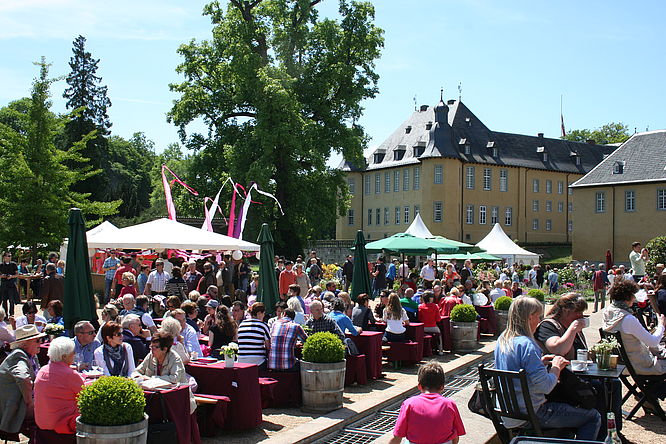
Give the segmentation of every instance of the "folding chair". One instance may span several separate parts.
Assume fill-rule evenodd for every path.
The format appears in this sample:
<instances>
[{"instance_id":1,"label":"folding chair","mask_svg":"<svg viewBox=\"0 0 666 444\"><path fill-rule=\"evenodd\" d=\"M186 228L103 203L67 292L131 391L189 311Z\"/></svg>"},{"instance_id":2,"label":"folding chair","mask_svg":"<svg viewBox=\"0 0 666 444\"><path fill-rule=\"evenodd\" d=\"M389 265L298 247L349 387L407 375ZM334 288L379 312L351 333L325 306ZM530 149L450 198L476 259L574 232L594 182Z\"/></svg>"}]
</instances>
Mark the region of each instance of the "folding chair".
<instances>
[{"instance_id":1,"label":"folding chair","mask_svg":"<svg viewBox=\"0 0 666 444\"><path fill-rule=\"evenodd\" d=\"M628 390L627 394L622 398L622 405L633 394L638 398L638 402L625 418L629 421L647 400L652 404L655 414L664 421L666 421L666 414L659 404L659 399L654 395L655 389L666 381L663 375L638 375L630 361L623 344L621 332L608 332L600 329L601 338L615 338L618 344L620 356L626 368L634 382L633 384L629 381L627 376L623 374L620 378L625 386Z\"/></svg>"},{"instance_id":2,"label":"folding chair","mask_svg":"<svg viewBox=\"0 0 666 444\"><path fill-rule=\"evenodd\" d=\"M576 430L569 428L546 429L541 427L535 413L529 394L529 389L525 370L521 368L519 372L491 369L485 368L482 363L479 367L479 376L487 411L492 421L498 436L503 444L507 444L516 436L544 436L564 438L573 438ZM503 418L510 418L525 421L527 424L517 428L510 429L505 426ZM522 396L526 413L523 412L518 401L518 396ZM495 399L491 396L490 381L495 389ZM517 394L516 386L520 387L522 395Z\"/></svg>"}]
</instances>

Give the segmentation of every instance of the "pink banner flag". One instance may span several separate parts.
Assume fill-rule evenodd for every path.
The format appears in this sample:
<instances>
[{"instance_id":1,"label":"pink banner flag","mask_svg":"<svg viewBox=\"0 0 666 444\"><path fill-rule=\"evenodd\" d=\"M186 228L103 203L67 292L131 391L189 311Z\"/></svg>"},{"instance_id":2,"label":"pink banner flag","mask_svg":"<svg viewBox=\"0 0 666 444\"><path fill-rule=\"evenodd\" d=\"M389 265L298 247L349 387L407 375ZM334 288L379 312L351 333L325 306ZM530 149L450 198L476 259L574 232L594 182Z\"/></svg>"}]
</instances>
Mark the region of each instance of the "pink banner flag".
<instances>
[{"instance_id":1,"label":"pink banner flag","mask_svg":"<svg viewBox=\"0 0 666 444\"><path fill-rule=\"evenodd\" d=\"M251 194L253 190L262 195L272 198L277 204L282 215L284 215L282 208L277 198L271 194L263 191L259 189L257 184L254 182L247 192L247 195L241 211L239 222L237 225L236 238L242 239L243 230L246 222L249 209L251 203L257 203L262 204L259 202L255 202L251 200Z\"/></svg>"},{"instance_id":2,"label":"pink banner flag","mask_svg":"<svg viewBox=\"0 0 666 444\"><path fill-rule=\"evenodd\" d=\"M168 218L172 220L176 220L176 213L175 206L173 202L171 191L171 187L173 183L177 183L181 185L187 189L192 195L198 196L198 192L185 183L171 170L164 164L162 167L162 179L165 195L166 204L168 213ZM170 183L166 177L165 170L169 172L174 178Z\"/></svg>"}]
</instances>

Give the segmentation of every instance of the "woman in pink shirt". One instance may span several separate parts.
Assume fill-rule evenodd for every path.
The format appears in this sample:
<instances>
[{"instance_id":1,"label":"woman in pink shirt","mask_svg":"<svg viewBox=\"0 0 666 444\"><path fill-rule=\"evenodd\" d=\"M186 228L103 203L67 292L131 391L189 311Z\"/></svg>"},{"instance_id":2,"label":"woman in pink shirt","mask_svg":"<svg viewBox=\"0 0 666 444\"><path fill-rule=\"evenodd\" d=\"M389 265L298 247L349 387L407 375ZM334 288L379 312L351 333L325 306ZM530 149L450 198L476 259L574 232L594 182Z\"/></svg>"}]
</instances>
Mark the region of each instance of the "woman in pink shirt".
<instances>
[{"instance_id":1,"label":"woman in pink shirt","mask_svg":"<svg viewBox=\"0 0 666 444\"><path fill-rule=\"evenodd\" d=\"M465 435L466 432L456 405L454 401L441 395L445 382L445 372L439 363L432 361L418 368L418 387L422 394L410 398L403 402L393 433L394 437L390 440L388 444L400 444L402 438L406 438L410 443L419 444L457 444L460 436Z\"/></svg>"},{"instance_id":2,"label":"woman in pink shirt","mask_svg":"<svg viewBox=\"0 0 666 444\"><path fill-rule=\"evenodd\" d=\"M82 376L69 367L74 361L75 351L75 345L72 339L65 337L58 337L51 342L48 352L50 363L40 369L35 379L34 388L35 420L39 428L61 434L74 434L76 430L76 418L79 414L76 399L84 384L84 380Z\"/></svg>"}]
</instances>

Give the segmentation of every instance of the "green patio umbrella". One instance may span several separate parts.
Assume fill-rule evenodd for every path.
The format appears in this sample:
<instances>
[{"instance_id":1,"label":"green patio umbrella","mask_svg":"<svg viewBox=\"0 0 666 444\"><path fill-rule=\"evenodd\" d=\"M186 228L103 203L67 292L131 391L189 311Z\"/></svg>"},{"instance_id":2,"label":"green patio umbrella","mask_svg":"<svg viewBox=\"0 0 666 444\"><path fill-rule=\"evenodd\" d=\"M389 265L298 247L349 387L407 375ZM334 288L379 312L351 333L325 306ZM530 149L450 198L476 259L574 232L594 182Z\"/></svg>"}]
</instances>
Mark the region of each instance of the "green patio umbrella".
<instances>
[{"instance_id":1,"label":"green patio umbrella","mask_svg":"<svg viewBox=\"0 0 666 444\"><path fill-rule=\"evenodd\" d=\"M439 240L419 238L407 233L399 233L389 237L371 242L365 245L366 252L373 253L382 252L395 254L418 255L426 255L432 253L454 253L459 252L458 247L444 245Z\"/></svg>"},{"instance_id":2,"label":"green patio umbrella","mask_svg":"<svg viewBox=\"0 0 666 444\"><path fill-rule=\"evenodd\" d=\"M483 251L481 248L474 245L454 240L441 236L434 236L431 238L426 238L428 239L435 240L449 248L455 248L457 252L462 252L463 254L467 252L473 253Z\"/></svg>"},{"instance_id":3,"label":"green patio umbrella","mask_svg":"<svg viewBox=\"0 0 666 444\"><path fill-rule=\"evenodd\" d=\"M360 229L357 233L354 245L354 263L350 297L354 301L356 301L358 295L365 293L372 297L372 289L369 272L367 264L368 263L367 254L365 248L365 240L363 232Z\"/></svg>"},{"instance_id":4,"label":"green patio umbrella","mask_svg":"<svg viewBox=\"0 0 666 444\"><path fill-rule=\"evenodd\" d=\"M263 223L257 241L260 245L259 283L257 291L257 301L262 302L265 306L267 314L275 314L275 306L278 301L278 283L276 278L274 265L273 263L274 257L273 238L267 223Z\"/></svg>"},{"instance_id":5,"label":"green patio umbrella","mask_svg":"<svg viewBox=\"0 0 666 444\"><path fill-rule=\"evenodd\" d=\"M93 321L97 319L96 306L93 296L93 292L85 224L80 208L71 208L69 214L69 234L66 261L66 270L64 282L64 291L63 312L65 327L71 331L77 322L83 320Z\"/></svg>"}]
</instances>

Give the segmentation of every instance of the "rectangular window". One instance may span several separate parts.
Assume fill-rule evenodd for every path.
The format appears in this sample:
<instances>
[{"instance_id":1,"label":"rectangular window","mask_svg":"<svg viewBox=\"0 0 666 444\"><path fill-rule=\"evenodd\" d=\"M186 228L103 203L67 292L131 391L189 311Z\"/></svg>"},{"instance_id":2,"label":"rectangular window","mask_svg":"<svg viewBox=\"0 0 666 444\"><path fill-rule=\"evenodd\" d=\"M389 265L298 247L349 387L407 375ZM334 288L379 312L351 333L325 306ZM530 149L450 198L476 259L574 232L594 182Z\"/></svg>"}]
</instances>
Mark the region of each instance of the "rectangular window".
<instances>
[{"instance_id":1,"label":"rectangular window","mask_svg":"<svg viewBox=\"0 0 666 444\"><path fill-rule=\"evenodd\" d=\"M558 204L558 212L562 213L564 209L564 203L561 201L559 201Z\"/></svg>"},{"instance_id":2,"label":"rectangular window","mask_svg":"<svg viewBox=\"0 0 666 444\"><path fill-rule=\"evenodd\" d=\"M548 200L546 202L546 212L552 212L552 201Z\"/></svg>"},{"instance_id":3,"label":"rectangular window","mask_svg":"<svg viewBox=\"0 0 666 444\"><path fill-rule=\"evenodd\" d=\"M353 225L355 224L354 215L354 211L353 209L349 209L347 213L348 221L348 225Z\"/></svg>"},{"instance_id":4,"label":"rectangular window","mask_svg":"<svg viewBox=\"0 0 666 444\"><path fill-rule=\"evenodd\" d=\"M376 225L380 225L381 223L381 209L379 208L377 208L375 213L376 215L375 219L375 223Z\"/></svg>"},{"instance_id":5,"label":"rectangular window","mask_svg":"<svg viewBox=\"0 0 666 444\"><path fill-rule=\"evenodd\" d=\"M414 208L414 217L415 217L420 214L420 207L419 205L415 205Z\"/></svg>"},{"instance_id":6,"label":"rectangular window","mask_svg":"<svg viewBox=\"0 0 666 444\"><path fill-rule=\"evenodd\" d=\"M551 194L552 192L552 181L550 180L546 180L546 192L547 194Z\"/></svg>"},{"instance_id":7,"label":"rectangular window","mask_svg":"<svg viewBox=\"0 0 666 444\"><path fill-rule=\"evenodd\" d=\"M466 210L466 224L473 224L474 222L474 205L467 205Z\"/></svg>"},{"instance_id":8,"label":"rectangular window","mask_svg":"<svg viewBox=\"0 0 666 444\"><path fill-rule=\"evenodd\" d=\"M539 180L537 179L533 179L533 191L534 193L538 193L539 191Z\"/></svg>"},{"instance_id":9,"label":"rectangular window","mask_svg":"<svg viewBox=\"0 0 666 444\"><path fill-rule=\"evenodd\" d=\"M552 221L551 219L547 219L546 222L546 231L551 231L552 229Z\"/></svg>"},{"instance_id":10,"label":"rectangular window","mask_svg":"<svg viewBox=\"0 0 666 444\"><path fill-rule=\"evenodd\" d=\"M391 173L387 171L386 173L385 171L385 184L384 189L385 193L389 193L391 190Z\"/></svg>"},{"instance_id":11,"label":"rectangular window","mask_svg":"<svg viewBox=\"0 0 666 444\"><path fill-rule=\"evenodd\" d=\"M355 179L351 178L350 177L347 181L348 187L349 192L351 196L354 196L355 194Z\"/></svg>"},{"instance_id":12,"label":"rectangular window","mask_svg":"<svg viewBox=\"0 0 666 444\"><path fill-rule=\"evenodd\" d=\"M376 173L375 176L375 193L377 194L381 193L381 175L380 173Z\"/></svg>"},{"instance_id":13,"label":"rectangular window","mask_svg":"<svg viewBox=\"0 0 666 444\"><path fill-rule=\"evenodd\" d=\"M419 190L420 188L420 167L414 167L413 172L413 189L415 190Z\"/></svg>"},{"instance_id":14,"label":"rectangular window","mask_svg":"<svg viewBox=\"0 0 666 444\"><path fill-rule=\"evenodd\" d=\"M493 224L493 225L499 222L498 217L499 219L499 207L495 206L493 206L491 210L491 224Z\"/></svg>"},{"instance_id":15,"label":"rectangular window","mask_svg":"<svg viewBox=\"0 0 666 444\"><path fill-rule=\"evenodd\" d=\"M410 182L409 169L405 168L403 171L403 190L405 191L409 191L410 187Z\"/></svg>"},{"instance_id":16,"label":"rectangular window","mask_svg":"<svg viewBox=\"0 0 666 444\"><path fill-rule=\"evenodd\" d=\"M573 224L572 220L569 220L568 223L568 231L571 232L572 232L573 228Z\"/></svg>"},{"instance_id":17,"label":"rectangular window","mask_svg":"<svg viewBox=\"0 0 666 444\"><path fill-rule=\"evenodd\" d=\"M504 169L503 169L501 170L500 171L500 180L499 184L501 193L502 192L507 192L508 190L508 170Z\"/></svg>"},{"instance_id":18,"label":"rectangular window","mask_svg":"<svg viewBox=\"0 0 666 444\"><path fill-rule=\"evenodd\" d=\"M372 225L372 221L373 217L372 213L372 209L368 209L368 212L367 225Z\"/></svg>"},{"instance_id":19,"label":"rectangular window","mask_svg":"<svg viewBox=\"0 0 666 444\"><path fill-rule=\"evenodd\" d=\"M636 211L635 210L635 192L633 191L625 191L625 211L630 212Z\"/></svg>"},{"instance_id":20,"label":"rectangular window","mask_svg":"<svg viewBox=\"0 0 666 444\"><path fill-rule=\"evenodd\" d=\"M568 188L567 193L568 191L568 195L572 195L573 194L573 190L572 188Z\"/></svg>"},{"instance_id":21,"label":"rectangular window","mask_svg":"<svg viewBox=\"0 0 666 444\"><path fill-rule=\"evenodd\" d=\"M666 210L666 189L660 189L658 190L657 191L657 210Z\"/></svg>"},{"instance_id":22,"label":"rectangular window","mask_svg":"<svg viewBox=\"0 0 666 444\"><path fill-rule=\"evenodd\" d=\"M597 213L601 213L605 212L605 192L598 192L596 193L595 204L595 212Z\"/></svg>"},{"instance_id":23,"label":"rectangular window","mask_svg":"<svg viewBox=\"0 0 666 444\"><path fill-rule=\"evenodd\" d=\"M491 190L491 171L489 168L485 168L483 174L483 189L486 190Z\"/></svg>"},{"instance_id":24,"label":"rectangular window","mask_svg":"<svg viewBox=\"0 0 666 444\"><path fill-rule=\"evenodd\" d=\"M385 207L384 210L384 225L388 225L390 222L389 208L387 207Z\"/></svg>"},{"instance_id":25,"label":"rectangular window","mask_svg":"<svg viewBox=\"0 0 666 444\"><path fill-rule=\"evenodd\" d=\"M371 184L370 180L371 180L369 173L364 176L364 191L366 195L370 194L371 190Z\"/></svg>"},{"instance_id":26,"label":"rectangular window","mask_svg":"<svg viewBox=\"0 0 666 444\"><path fill-rule=\"evenodd\" d=\"M397 169L394 173L394 189L393 187L394 192L399 192L400 190L400 171L398 170Z\"/></svg>"},{"instance_id":27,"label":"rectangular window","mask_svg":"<svg viewBox=\"0 0 666 444\"><path fill-rule=\"evenodd\" d=\"M479 224L486 224L486 206L482 205L480 206L479 207Z\"/></svg>"},{"instance_id":28,"label":"rectangular window","mask_svg":"<svg viewBox=\"0 0 666 444\"><path fill-rule=\"evenodd\" d=\"M405 224L409 224L410 216L410 206L404 206L404 222Z\"/></svg>"},{"instance_id":29,"label":"rectangular window","mask_svg":"<svg viewBox=\"0 0 666 444\"><path fill-rule=\"evenodd\" d=\"M569 213L573 212L573 202L569 201L571 202L568 202L568 211Z\"/></svg>"},{"instance_id":30,"label":"rectangular window","mask_svg":"<svg viewBox=\"0 0 666 444\"><path fill-rule=\"evenodd\" d=\"M511 207L507 207L505 210L505 226L511 226L512 224L512 209Z\"/></svg>"},{"instance_id":31,"label":"rectangular window","mask_svg":"<svg viewBox=\"0 0 666 444\"><path fill-rule=\"evenodd\" d=\"M434 222L442 222L443 218L443 203L440 201L438 201L433 203L433 218Z\"/></svg>"},{"instance_id":32,"label":"rectangular window","mask_svg":"<svg viewBox=\"0 0 666 444\"><path fill-rule=\"evenodd\" d=\"M398 225L400 224L401 218L401 211L400 207L395 207L395 224Z\"/></svg>"},{"instance_id":33,"label":"rectangular window","mask_svg":"<svg viewBox=\"0 0 666 444\"><path fill-rule=\"evenodd\" d=\"M563 194L563 192L564 186L563 181L558 181L558 194Z\"/></svg>"},{"instance_id":34,"label":"rectangular window","mask_svg":"<svg viewBox=\"0 0 666 444\"><path fill-rule=\"evenodd\" d=\"M475 167L467 167L466 170L466 188L469 189L474 189L475 187Z\"/></svg>"},{"instance_id":35,"label":"rectangular window","mask_svg":"<svg viewBox=\"0 0 666 444\"><path fill-rule=\"evenodd\" d=\"M539 201L537 200L533 200L532 211L534 212L538 212L539 210Z\"/></svg>"},{"instance_id":36,"label":"rectangular window","mask_svg":"<svg viewBox=\"0 0 666 444\"><path fill-rule=\"evenodd\" d=\"M434 184L443 184L443 166L441 165L435 165L434 168Z\"/></svg>"},{"instance_id":37,"label":"rectangular window","mask_svg":"<svg viewBox=\"0 0 666 444\"><path fill-rule=\"evenodd\" d=\"M532 229L534 230L538 230L539 228L539 219L533 219Z\"/></svg>"}]
</instances>

